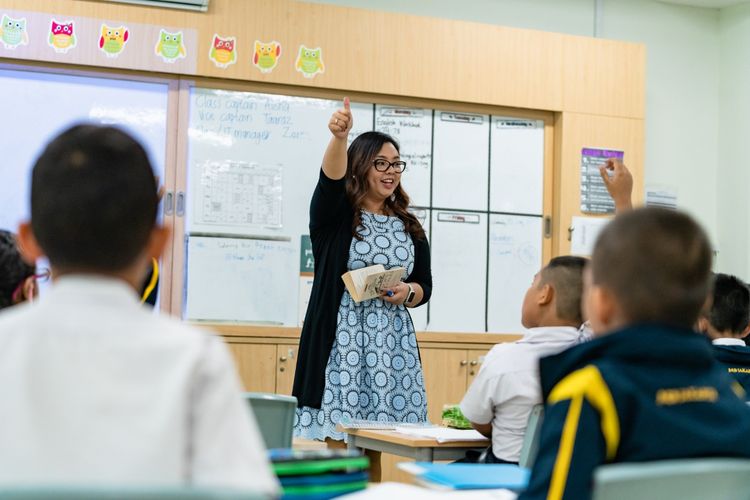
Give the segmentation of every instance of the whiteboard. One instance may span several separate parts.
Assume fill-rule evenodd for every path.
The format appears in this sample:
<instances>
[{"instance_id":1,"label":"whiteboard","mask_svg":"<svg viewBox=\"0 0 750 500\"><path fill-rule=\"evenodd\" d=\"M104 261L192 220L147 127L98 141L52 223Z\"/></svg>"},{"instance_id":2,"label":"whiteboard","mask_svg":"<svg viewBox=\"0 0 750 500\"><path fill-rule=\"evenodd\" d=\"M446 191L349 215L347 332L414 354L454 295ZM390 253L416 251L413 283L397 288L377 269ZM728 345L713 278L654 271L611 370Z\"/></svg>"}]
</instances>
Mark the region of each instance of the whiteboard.
<instances>
[{"instance_id":1,"label":"whiteboard","mask_svg":"<svg viewBox=\"0 0 750 500\"><path fill-rule=\"evenodd\" d=\"M0 228L16 231L19 222L29 218L30 175L33 165L44 146L55 136L75 123L86 122L119 126L139 140L148 153L156 174L163 179L166 148L168 87L166 83L158 83L65 75L28 71L0 69L0 95L4 96L2 107L6 119L0 123L0 149L3 155L0 167Z\"/></svg>"},{"instance_id":2,"label":"whiteboard","mask_svg":"<svg viewBox=\"0 0 750 500\"><path fill-rule=\"evenodd\" d=\"M188 233L237 235L270 238L293 239L308 232L309 205L318 177L323 154L331 136L327 124L333 111L343 105L339 101L192 87L191 91L188 139L188 183L186 225ZM373 104L352 103L354 126L349 140L373 127ZM249 196L247 189L238 189L238 178L258 196ZM258 217L258 211L269 212L269 217ZM279 173L277 181L272 180L271 170ZM211 207L211 217L205 217L207 206ZM243 177L241 171L257 172Z\"/></svg>"},{"instance_id":3,"label":"whiteboard","mask_svg":"<svg viewBox=\"0 0 750 500\"><path fill-rule=\"evenodd\" d=\"M525 293L542 264L542 217L519 216L490 214L489 234L488 303L487 314L488 330L497 333L515 333L524 331L521 322L521 307Z\"/></svg>"},{"instance_id":4,"label":"whiteboard","mask_svg":"<svg viewBox=\"0 0 750 500\"><path fill-rule=\"evenodd\" d=\"M542 215L543 211L544 138L544 123L540 120L526 120L493 116L491 130L490 165L490 211Z\"/></svg>"},{"instance_id":5,"label":"whiteboard","mask_svg":"<svg viewBox=\"0 0 750 500\"><path fill-rule=\"evenodd\" d=\"M189 320L256 322L274 324L297 324L298 274L278 272L285 269L290 257L298 252L299 242L273 241L233 238L211 237L192 237L187 238L187 276L186 280L184 316Z\"/></svg>"},{"instance_id":6,"label":"whiteboard","mask_svg":"<svg viewBox=\"0 0 750 500\"><path fill-rule=\"evenodd\" d=\"M428 330L433 331L460 331L464 332L485 331L485 309L486 289L485 284L487 256L487 213L450 212L432 209L431 232L432 270L434 287L430 305Z\"/></svg>"},{"instance_id":7,"label":"whiteboard","mask_svg":"<svg viewBox=\"0 0 750 500\"><path fill-rule=\"evenodd\" d=\"M415 331L425 331L428 327L428 314L430 301L417 308L409 308L408 311L411 316ZM410 211L415 215L420 222L429 240L430 238L431 215L429 209L419 208L412 208Z\"/></svg>"},{"instance_id":8,"label":"whiteboard","mask_svg":"<svg viewBox=\"0 0 750 500\"><path fill-rule=\"evenodd\" d=\"M435 111L434 126L432 207L454 209L484 210L488 208L489 119L488 115Z\"/></svg>"},{"instance_id":9,"label":"whiteboard","mask_svg":"<svg viewBox=\"0 0 750 500\"><path fill-rule=\"evenodd\" d=\"M401 178L401 183L409 196L412 205L426 207L430 206L431 190L433 112L429 109L377 105L375 111L375 130L383 132L392 136L399 142L401 159L407 162L407 167Z\"/></svg>"}]
</instances>

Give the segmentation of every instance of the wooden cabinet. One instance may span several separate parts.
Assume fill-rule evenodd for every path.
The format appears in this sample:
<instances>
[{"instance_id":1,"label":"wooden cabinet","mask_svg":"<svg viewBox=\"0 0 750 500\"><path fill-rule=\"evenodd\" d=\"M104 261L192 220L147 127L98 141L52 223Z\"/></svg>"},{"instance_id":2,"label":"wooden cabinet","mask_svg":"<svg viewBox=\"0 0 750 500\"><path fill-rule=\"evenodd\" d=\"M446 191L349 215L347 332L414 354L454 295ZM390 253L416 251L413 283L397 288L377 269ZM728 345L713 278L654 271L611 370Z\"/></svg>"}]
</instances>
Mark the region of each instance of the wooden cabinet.
<instances>
[{"instance_id":1,"label":"wooden cabinet","mask_svg":"<svg viewBox=\"0 0 750 500\"><path fill-rule=\"evenodd\" d=\"M425 381L425 386L428 404L428 419L434 423L440 423L443 405L460 403L469 385L473 380L489 347L485 349L467 349L423 347L420 349Z\"/></svg>"},{"instance_id":2,"label":"wooden cabinet","mask_svg":"<svg viewBox=\"0 0 750 500\"><path fill-rule=\"evenodd\" d=\"M281 344L277 346L276 385L276 393L282 394L291 395L296 367L298 347L297 345Z\"/></svg>"},{"instance_id":3,"label":"wooden cabinet","mask_svg":"<svg viewBox=\"0 0 750 500\"><path fill-rule=\"evenodd\" d=\"M272 344L235 343L230 341L228 345L232 354L245 390L251 392L276 392L276 366L277 346Z\"/></svg>"}]
</instances>

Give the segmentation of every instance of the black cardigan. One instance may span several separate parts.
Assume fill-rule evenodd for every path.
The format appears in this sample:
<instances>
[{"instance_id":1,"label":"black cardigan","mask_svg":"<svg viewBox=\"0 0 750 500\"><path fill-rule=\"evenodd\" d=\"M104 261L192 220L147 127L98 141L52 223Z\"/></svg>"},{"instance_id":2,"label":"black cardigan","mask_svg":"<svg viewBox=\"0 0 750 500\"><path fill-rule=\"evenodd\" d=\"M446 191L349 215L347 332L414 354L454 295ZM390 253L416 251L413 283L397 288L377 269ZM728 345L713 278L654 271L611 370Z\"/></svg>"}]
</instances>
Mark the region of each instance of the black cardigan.
<instances>
[{"instance_id":1,"label":"black cardigan","mask_svg":"<svg viewBox=\"0 0 750 500\"><path fill-rule=\"evenodd\" d=\"M346 179L334 180L327 177L321 169L319 180L312 198L310 208L310 234L314 259L314 281L301 335L292 394L298 399L298 406L320 408L325 385L325 370L335 338L337 313L344 290L342 276L346 271L352 237L353 209L345 193ZM431 296L432 286L429 245L426 239L421 240L413 238L415 259L412 273L407 277L406 282L416 282L422 287L424 294L419 306L426 303Z\"/></svg>"}]
</instances>

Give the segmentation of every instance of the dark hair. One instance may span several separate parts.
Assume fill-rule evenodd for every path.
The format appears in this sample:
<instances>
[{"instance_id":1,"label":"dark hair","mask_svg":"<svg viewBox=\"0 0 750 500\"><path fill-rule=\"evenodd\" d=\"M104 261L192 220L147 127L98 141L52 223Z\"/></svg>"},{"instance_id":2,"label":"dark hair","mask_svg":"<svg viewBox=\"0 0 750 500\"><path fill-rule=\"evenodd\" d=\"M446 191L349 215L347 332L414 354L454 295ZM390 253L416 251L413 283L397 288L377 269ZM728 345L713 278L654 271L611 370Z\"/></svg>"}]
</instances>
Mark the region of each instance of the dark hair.
<instances>
[{"instance_id":1,"label":"dark hair","mask_svg":"<svg viewBox=\"0 0 750 500\"><path fill-rule=\"evenodd\" d=\"M14 305L14 299L13 294L21 283L30 276L34 275L35 271L35 266L27 263L22 258L18 248L15 236L11 233L5 230L0 230L0 309Z\"/></svg>"},{"instance_id":2,"label":"dark hair","mask_svg":"<svg viewBox=\"0 0 750 500\"><path fill-rule=\"evenodd\" d=\"M583 323L582 309L581 305L583 290L583 271L588 261L586 258L575 256L560 256L552 259L541 271L540 285L549 283L554 287L556 296L556 313L559 318L579 325Z\"/></svg>"},{"instance_id":3,"label":"dark hair","mask_svg":"<svg viewBox=\"0 0 750 500\"><path fill-rule=\"evenodd\" d=\"M128 134L116 128L91 125L77 125L63 132L48 145L37 160L33 170L31 193L31 221L33 233L52 266L79 271L119 271L133 264L146 245L155 223L158 203L156 179L144 148Z\"/></svg>"},{"instance_id":4,"label":"dark hair","mask_svg":"<svg viewBox=\"0 0 750 500\"><path fill-rule=\"evenodd\" d=\"M354 210L354 217L352 227L352 233L355 238L362 239L357 230L361 223L360 207L368 191L367 175L372 163L384 144L391 143L399 151L399 144L395 139L385 133L372 131L363 133L353 140L347 151L346 193ZM426 238L423 228L416 217L408 210L410 199L399 182L394 192L395 200L385 199L385 207L402 220L406 229L413 238L422 239Z\"/></svg>"},{"instance_id":5,"label":"dark hair","mask_svg":"<svg viewBox=\"0 0 750 500\"><path fill-rule=\"evenodd\" d=\"M712 304L707 318L712 327L721 332L730 332L734 334L741 334L750 323L750 290L746 284L734 276L718 273L714 276Z\"/></svg>"},{"instance_id":6,"label":"dark hair","mask_svg":"<svg viewBox=\"0 0 750 500\"><path fill-rule=\"evenodd\" d=\"M688 215L672 210L651 207L638 209L619 215L602 230L596 242L591 261L593 283L607 288L613 293L629 323L652 322L688 328L692 328L708 295L710 284L712 253L708 238L700 226Z\"/></svg>"}]
</instances>

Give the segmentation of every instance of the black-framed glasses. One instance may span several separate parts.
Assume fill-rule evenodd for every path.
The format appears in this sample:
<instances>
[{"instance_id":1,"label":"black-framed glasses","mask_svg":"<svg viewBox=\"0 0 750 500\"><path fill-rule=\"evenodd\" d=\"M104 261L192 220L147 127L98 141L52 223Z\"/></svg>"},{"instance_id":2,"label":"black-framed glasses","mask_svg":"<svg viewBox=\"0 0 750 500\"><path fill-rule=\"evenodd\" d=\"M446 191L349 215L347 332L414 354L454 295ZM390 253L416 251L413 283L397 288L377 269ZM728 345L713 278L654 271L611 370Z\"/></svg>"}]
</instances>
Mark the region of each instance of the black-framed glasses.
<instances>
[{"instance_id":1,"label":"black-framed glasses","mask_svg":"<svg viewBox=\"0 0 750 500\"><path fill-rule=\"evenodd\" d=\"M380 172L385 172L391 167L393 167L394 171L398 173L402 173L406 168L406 162L401 160L392 162L390 162L384 159L376 159L372 162L375 169Z\"/></svg>"}]
</instances>

